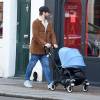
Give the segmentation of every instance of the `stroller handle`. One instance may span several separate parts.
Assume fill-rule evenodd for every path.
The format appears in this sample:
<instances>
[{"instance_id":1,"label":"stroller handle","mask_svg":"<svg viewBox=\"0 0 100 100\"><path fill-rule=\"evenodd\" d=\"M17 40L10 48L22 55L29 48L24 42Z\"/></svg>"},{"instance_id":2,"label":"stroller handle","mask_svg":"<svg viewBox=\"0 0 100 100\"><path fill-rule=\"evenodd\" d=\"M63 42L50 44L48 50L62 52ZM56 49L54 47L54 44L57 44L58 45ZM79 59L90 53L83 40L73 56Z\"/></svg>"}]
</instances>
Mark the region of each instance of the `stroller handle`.
<instances>
[{"instance_id":1,"label":"stroller handle","mask_svg":"<svg viewBox=\"0 0 100 100\"><path fill-rule=\"evenodd\" d=\"M53 54L55 49L57 49L53 47L47 48L49 47L44 46L45 54Z\"/></svg>"},{"instance_id":2,"label":"stroller handle","mask_svg":"<svg viewBox=\"0 0 100 100\"><path fill-rule=\"evenodd\" d=\"M55 50L58 49L53 47L47 48L46 46L44 47L45 53L47 56L48 57L50 58L55 67L53 68L57 68L55 69L60 70L58 67L60 66L56 63L55 56Z\"/></svg>"}]
</instances>

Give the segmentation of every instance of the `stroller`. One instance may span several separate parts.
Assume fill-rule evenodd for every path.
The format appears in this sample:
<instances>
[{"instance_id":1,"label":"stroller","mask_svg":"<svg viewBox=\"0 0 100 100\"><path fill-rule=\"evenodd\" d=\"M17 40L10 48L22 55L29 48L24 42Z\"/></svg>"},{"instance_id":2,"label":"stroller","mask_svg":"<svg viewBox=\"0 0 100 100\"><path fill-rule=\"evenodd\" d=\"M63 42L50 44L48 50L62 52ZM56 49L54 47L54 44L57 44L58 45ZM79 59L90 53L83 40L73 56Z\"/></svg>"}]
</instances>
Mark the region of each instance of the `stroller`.
<instances>
[{"instance_id":1,"label":"stroller","mask_svg":"<svg viewBox=\"0 0 100 100\"><path fill-rule=\"evenodd\" d=\"M61 84L65 87L63 88L69 92L72 92L73 90L73 88L74 86L83 85L83 90L84 92L88 91L89 82L88 81L86 78L85 71L85 66L86 66L85 64L82 56L78 50L79 49L64 47L63 47L59 49L59 52L58 52L61 64L59 67L55 61L55 58L54 60L52 56L53 52L53 49L51 48L48 53L49 57L55 62L56 68L58 72L59 77L60 75L59 79L55 80L54 81L53 85L54 91L59 83L60 84Z\"/></svg>"}]
</instances>

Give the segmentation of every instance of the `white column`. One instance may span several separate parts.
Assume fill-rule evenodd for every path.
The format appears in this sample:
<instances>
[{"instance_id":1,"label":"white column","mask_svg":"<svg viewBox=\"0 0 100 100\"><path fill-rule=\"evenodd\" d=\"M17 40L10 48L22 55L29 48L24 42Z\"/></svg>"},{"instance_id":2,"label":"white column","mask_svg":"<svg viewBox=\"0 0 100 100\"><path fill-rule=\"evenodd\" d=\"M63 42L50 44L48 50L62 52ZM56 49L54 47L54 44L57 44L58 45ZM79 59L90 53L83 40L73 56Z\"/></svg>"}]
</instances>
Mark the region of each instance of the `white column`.
<instances>
[{"instance_id":1,"label":"white column","mask_svg":"<svg viewBox=\"0 0 100 100\"><path fill-rule=\"evenodd\" d=\"M46 0L34 0L36 1L32 0L31 1L31 26L30 24L31 28L30 31L31 29L30 36L32 39L32 25L33 19L34 21L37 17L38 19L39 13L39 7L44 5L45 1ZM38 81L42 81L42 68L40 62L38 62L33 70L32 75L35 70L38 74ZM31 74L31 80L33 78ZM31 40L31 39L30 38L30 40Z\"/></svg>"},{"instance_id":2,"label":"white column","mask_svg":"<svg viewBox=\"0 0 100 100\"><path fill-rule=\"evenodd\" d=\"M3 73L4 73L3 77L7 77L14 76L15 72L15 66L16 50L16 37L17 21L17 0L4 0L3 11L3 52L2 50L3 56L2 61L3 65L2 63L3 69Z\"/></svg>"},{"instance_id":3,"label":"white column","mask_svg":"<svg viewBox=\"0 0 100 100\"><path fill-rule=\"evenodd\" d=\"M88 22L92 23L93 25L94 19L94 0L88 0Z\"/></svg>"}]
</instances>

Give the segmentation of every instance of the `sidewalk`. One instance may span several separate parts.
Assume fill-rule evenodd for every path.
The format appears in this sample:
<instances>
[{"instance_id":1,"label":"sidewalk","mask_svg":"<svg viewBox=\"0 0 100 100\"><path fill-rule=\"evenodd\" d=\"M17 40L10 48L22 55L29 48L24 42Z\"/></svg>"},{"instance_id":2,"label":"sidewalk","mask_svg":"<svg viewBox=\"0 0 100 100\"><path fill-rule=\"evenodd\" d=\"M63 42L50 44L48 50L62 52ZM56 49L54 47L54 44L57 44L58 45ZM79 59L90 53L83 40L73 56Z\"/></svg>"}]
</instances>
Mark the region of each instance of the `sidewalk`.
<instances>
[{"instance_id":1,"label":"sidewalk","mask_svg":"<svg viewBox=\"0 0 100 100\"><path fill-rule=\"evenodd\" d=\"M90 99L95 100L100 100L100 87L95 87L91 86L90 85L89 90L87 93L80 91L83 89L81 89L82 87L81 86L77 87L74 87L73 92L71 93L67 93L63 88L63 86L59 85L56 89L55 91L51 91L47 89L47 83L41 82L34 82L33 84L33 88L25 88L23 85L24 80L16 78L0 78L0 95L5 96L17 97L22 98L32 99L39 100L86 100Z\"/></svg>"}]
</instances>

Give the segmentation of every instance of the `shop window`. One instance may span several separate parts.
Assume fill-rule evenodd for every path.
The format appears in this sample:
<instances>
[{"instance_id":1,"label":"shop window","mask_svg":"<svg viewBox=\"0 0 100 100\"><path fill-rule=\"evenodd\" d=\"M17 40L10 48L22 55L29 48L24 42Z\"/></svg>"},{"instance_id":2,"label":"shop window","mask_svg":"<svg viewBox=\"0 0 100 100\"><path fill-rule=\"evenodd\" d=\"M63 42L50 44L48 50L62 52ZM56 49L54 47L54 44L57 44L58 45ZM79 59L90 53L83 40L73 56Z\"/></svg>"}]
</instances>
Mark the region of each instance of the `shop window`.
<instances>
[{"instance_id":1,"label":"shop window","mask_svg":"<svg viewBox=\"0 0 100 100\"><path fill-rule=\"evenodd\" d=\"M0 40L2 38L3 34L3 2L0 1Z\"/></svg>"},{"instance_id":2,"label":"shop window","mask_svg":"<svg viewBox=\"0 0 100 100\"><path fill-rule=\"evenodd\" d=\"M87 47L87 56L92 56L92 57L100 57L100 31L99 30L98 31L91 31L88 33L88 47ZM94 24L91 24L92 25L94 26ZM90 23L89 23L90 24Z\"/></svg>"},{"instance_id":3,"label":"shop window","mask_svg":"<svg viewBox=\"0 0 100 100\"><path fill-rule=\"evenodd\" d=\"M88 24L88 33L87 36L88 34L87 38L88 36L87 40L88 38L87 49L87 56L96 57L100 57L100 4L99 0L95 0L94 7L94 16L93 14L94 18L93 16L93 22L94 20L93 25L90 21Z\"/></svg>"},{"instance_id":4,"label":"shop window","mask_svg":"<svg viewBox=\"0 0 100 100\"><path fill-rule=\"evenodd\" d=\"M82 26L81 22L82 18L82 11L81 0L68 0L65 2L64 9L65 14L64 19L64 46L67 47L76 48L80 50L81 50L81 30Z\"/></svg>"}]
</instances>

